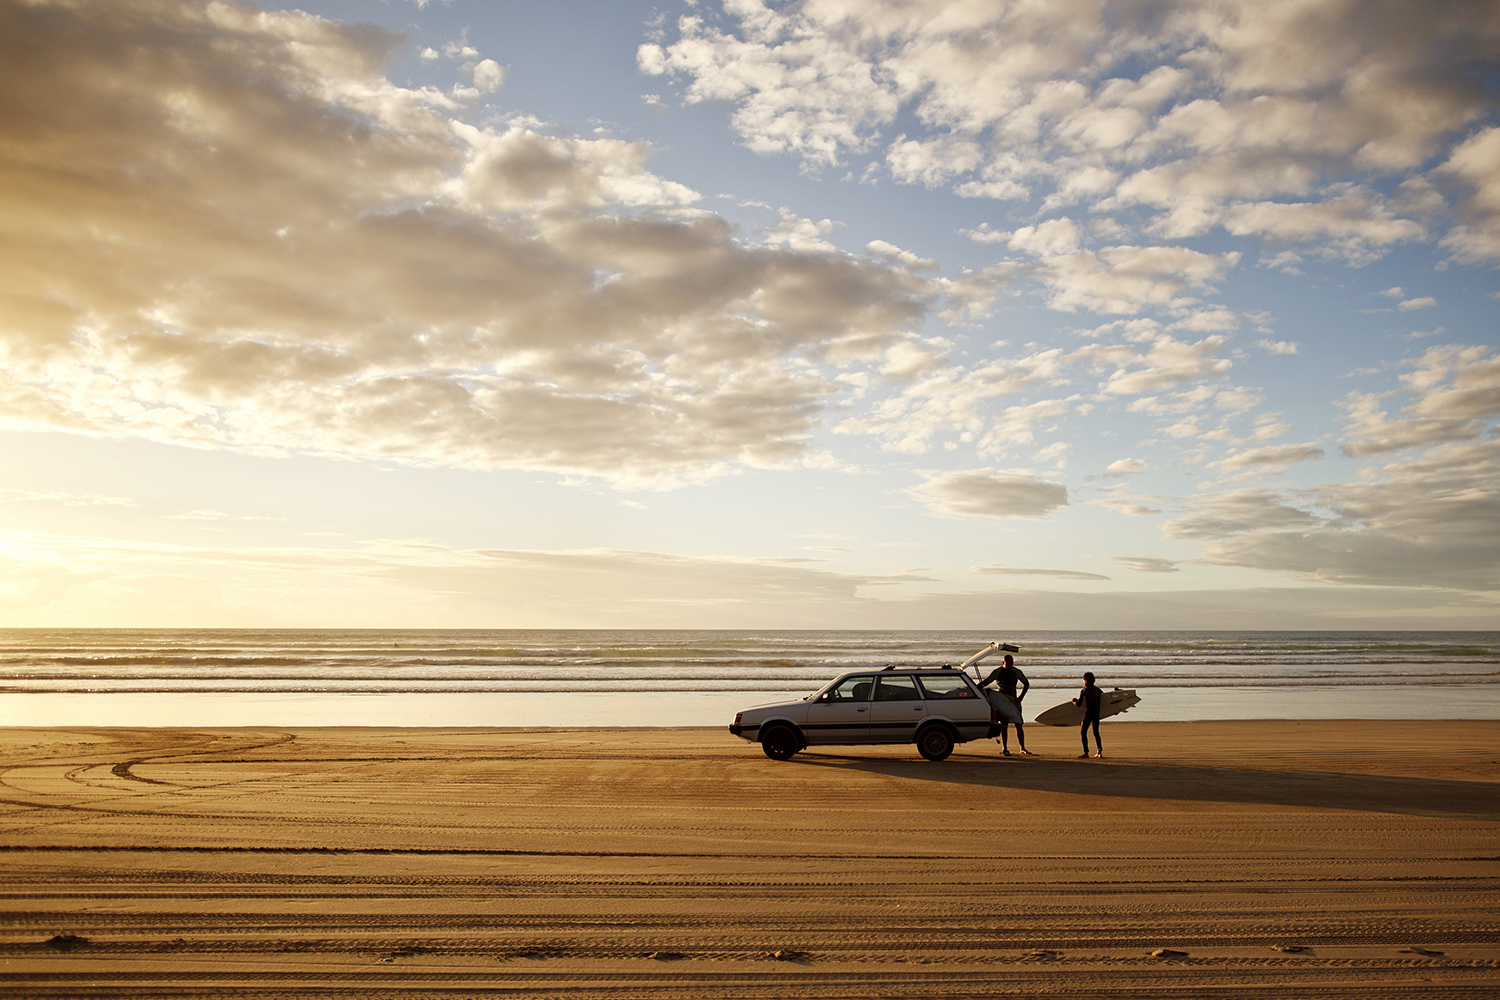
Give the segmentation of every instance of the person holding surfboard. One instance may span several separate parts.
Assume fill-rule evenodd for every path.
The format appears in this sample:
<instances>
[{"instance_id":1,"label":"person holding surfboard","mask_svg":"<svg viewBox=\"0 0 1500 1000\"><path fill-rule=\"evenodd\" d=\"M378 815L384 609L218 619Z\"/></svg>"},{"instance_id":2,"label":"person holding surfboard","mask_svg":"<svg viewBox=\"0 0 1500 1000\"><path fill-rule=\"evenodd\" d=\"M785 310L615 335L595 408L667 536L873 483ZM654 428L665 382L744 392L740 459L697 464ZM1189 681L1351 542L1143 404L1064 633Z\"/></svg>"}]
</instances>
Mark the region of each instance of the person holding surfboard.
<instances>
[{"instance_id":1,"label":"person holding surfboard","mask_svg":"<svg viewBox=\"0 0 1500 1000\"><path fill-rule=\"evenodd\" d=\"M1092 727L1096 749L1093 757L1102 758L1102 742L1100 738L1099 727L1103 694L1102 690L1095 685L1095 675L1091 672L1084 672L1084 686L1077 699L1073 699L1073 704L1084 708L1084 716L1080 730L1083 748L1080 760L1089 758L1088 745L1088 734L1090 726Z\"/></svg>"},{"instance_id":2,"label":"person holding surfboard","mask_svg":"<svg viewBox=\"0 0 1500 1000\"><path fill-rule=\"evenodd\" d=\"M1026 748L1020 704L1030 686L1029 681L1021 670L1015 667L1011 654L1006 654L1000 667L996 668L981 684L981 689L993 683L997 684L1001 693L1015 704L1016 710L1014 723L1020 747L1020 753L1027 755L1035 755ZM1002 717L1000 724L1000 741L1003 755L1010 755L1008 748L1008 722ZM1021 693L1016 692L1019 683Z\"/></svg>"}]
</instances>

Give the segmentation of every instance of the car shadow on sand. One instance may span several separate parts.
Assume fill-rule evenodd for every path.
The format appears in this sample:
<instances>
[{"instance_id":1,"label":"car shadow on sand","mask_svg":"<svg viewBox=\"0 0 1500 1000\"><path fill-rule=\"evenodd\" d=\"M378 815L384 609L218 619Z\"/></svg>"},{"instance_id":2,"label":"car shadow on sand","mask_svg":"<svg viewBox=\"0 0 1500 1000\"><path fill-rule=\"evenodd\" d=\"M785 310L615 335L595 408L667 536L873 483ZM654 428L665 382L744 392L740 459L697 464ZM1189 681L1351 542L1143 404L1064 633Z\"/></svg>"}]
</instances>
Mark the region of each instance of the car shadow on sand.
<instances>
[{"instance_id":1,"label":"car shadow on sand","mask_svg":"<svg viewBox=\"0 0 1500 1000\"><path fill-rule=\"evenodd\" d=\"M906 780L1004 788L1056 794L1160 800L1258 804L1500 821L1500 783L1267 768L1242 768L1111 759L1031 758L980 759L956 756L940 762L869 757L820 749L800 752L789 764L834 770L873 773Z\"/></svg>"}]
</instances>

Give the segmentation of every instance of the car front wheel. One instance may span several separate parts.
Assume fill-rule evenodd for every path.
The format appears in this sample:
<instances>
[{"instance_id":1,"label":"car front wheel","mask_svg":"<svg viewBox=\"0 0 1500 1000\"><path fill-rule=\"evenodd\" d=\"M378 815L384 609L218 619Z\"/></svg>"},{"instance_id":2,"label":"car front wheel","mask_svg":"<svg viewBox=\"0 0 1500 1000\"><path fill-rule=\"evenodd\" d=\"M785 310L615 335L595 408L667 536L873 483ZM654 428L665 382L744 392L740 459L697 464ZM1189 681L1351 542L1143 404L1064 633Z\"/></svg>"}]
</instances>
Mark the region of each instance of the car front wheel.
<instances>
[{"instance_id":1,"label":"car front wheel","mask_svg":"<svg viewBox=\"0 0 1500 1000\"><path fill-rule=\"evenodd\" d=\"M800 744L796 734L789 726L777 725L762 734L761 741L764 753L771 759L782 761L791 759L800 749Z\"/></svg>"},{"instance_id":2,"label":"car front wheel","mask_svg":"<svg viewBox=\"0 0 1500 1000\"><path fill-rule=\"evenodd\" d=\"M953 751L955 744L953 736L943 727L939 725L933 725L919 734L917 738L917 746L920 754L929 761L941 761L948 757Z\"/></svg>"}]
</instances>

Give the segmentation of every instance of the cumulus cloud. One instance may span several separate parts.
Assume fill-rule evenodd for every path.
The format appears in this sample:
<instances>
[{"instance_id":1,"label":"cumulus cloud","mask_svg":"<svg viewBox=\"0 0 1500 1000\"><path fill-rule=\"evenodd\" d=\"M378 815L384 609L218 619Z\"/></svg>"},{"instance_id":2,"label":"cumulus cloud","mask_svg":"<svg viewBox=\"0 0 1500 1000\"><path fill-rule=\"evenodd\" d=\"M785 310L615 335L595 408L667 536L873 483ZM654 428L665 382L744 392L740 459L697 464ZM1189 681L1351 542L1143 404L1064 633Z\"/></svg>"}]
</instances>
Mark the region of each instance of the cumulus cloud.
<instances>
[{"instance_id":1,"label":"cumulus cloud","mask_svg":"<svg viewBox=\"0 0 1500 1000\"><path fill-rule=\"evenodd\" d=\"M1148 467L1146 462L1139 459L1130 458L1117 460L1109 464L1105 470L1105 475L1109 477L1121 477L1145 471Z\"/></svg>"},{"instance_id":2,"label":"cumulus cloud","mask_svg":"<svg viewBox=\"0 0 1500 1000\"><path fill-rule=\"evenodd\" d=\"M979 442L982 449L998 452L1014 444L1030 443L1038 423L1063 416L1074 397L1041 400L992 412L994 402L1002 396L1062 381L1061 349L1052 349L1016 358L987 360L970 367L953 366L932 370L926 369L897 395L880 401L861 415L843 419L834 428L838 434L868 434L882 439L886 450L919 455L929 449L935 436L954 431L965 442Z\"/></svg>"},{"instance_id":3,"label":"cumulus cloud","mask_svg":"<svg viewBox=\"0 0 1500 1000\"><path fill-rule=\"evenodd\" d=\"M1260 441L1272 440L1285 434L1293 429L1291 424L1279 422L1277 414L1265 414L1256 418L1256 427L1252 434L1253 439Z\"/></svg>"},{"instance_id":4,"label":"cumulus cloud","mask_svg":"<svg viewBox=\"0 0 1500 1000\"><path fill-rule=\"evenodd\" d=\"M1069 591L1047 591L1012 588L989 592L930 594L905 604L882 603L870 617L871 627L984 628L987 623L1002 619L1014 628L1069 629L1084 621L1094 628L1115 630L1196 628L1207 622L1234 629L1389 629L1399 622L1415 628L1436 627L1484 630L1492 627L1497 605L1492 595L1412 587L1364 588L1334 587L1316 584L1232 589L1166 589L1154 591L1104 592L1091 588Z\"/></svg>"},{"instance_id":5,"label":"cumulus cloud","mask_svg":"<svg viewBox=\"0 0 1500 1000\"><path fill-rule=\"evenodd\" d=\"M946 364L947 356L941 343L921 343L910 340L903 340L888 348L885 355L886 359L880 370L883 375L894 378L911 378Z\"/></svg>"},{"instance_id":6,"label":"cumulus cloud","mask_svg":"<svg viewBox=\"0 0 1500 1000\"><path fill-rule=\"evenodd\" d=\"M1438 172L1457 178L1469 188L1469 194L1460 207L1464 222L1446 235L1441 242L1462 263L1500 262L1500 126L1493 126L1477 133L1455 148Z\"/></svg>"},{"instance_id":7,"label":"cumulus cloud","mask_svg":"<svg viewBox=\"0 0 1500 1000\"><path fill-rule=\"evenodd\" d=\"M1160 502L1155 498L1142 496L1136 493L1132 485L1122 483L1101 488L1101 496L1087 502L1127 516L1136 517L1145 517L1162 513L1162 508L1150 506L1148 502L1153 503Z\"/></svg>"},{"instance_id":8,"label":"cumulus cloud","mask_svg":"<svg viewBox=\"0 0 1500 1000\"><path fill-rule=\"evenodd\" d=\"M1227 331L1237 329L1240 323L1239 316L1231 310L1219 307L1193 309L1183 318L1171 324L1167 329L1178 330L1190 330L1198 332L1215 331Z\"/></svg>"},{"instance_id":9,"label":"cumulus cloud","mask_svg":"<svg viewBox=\"0 0 1500 1000\"><path fill-rule=\"evenodd\" d=\"M938 262L929 258L923 258L883 240L875 240L867 243L866 250L871 253L897 262L904 266L913 270L932 270L938 268Z\"/></svg>"},{"instance_id":10,"label":"cumulus cloud","mask_svg":"<svg viewBox=\"0 0 1500 1000\"><path fill-rule=\"evenodd\" d=\"M1163 527L1165 537L1173 539L1215 539L1238 533L1307 526L1321 523L1321 519L1309 512L1289 505L1276 492L1260 489L1243 489L1196 497L1188 502L1182 515L1167 522Z\"/></svg>"},{"instance_id":11,"label":"cumulus cloud","mask_svg":"<svg viewBox=\"0 0 1500 1000\"><path fill-rule=\"evenodd\" d=\"M732 123L751 149L761 152L794 152L813 165L837 164L845 150L865 148L868 128L890 120L900 101L873 78L864 58L833 40L809 32L785 38L785 19L758 4L740 5L745 39L724 33L693 14L679 20L680 42L669 46L645 44L638 49L638 66L645 75L668 74L690 78L686 101L730 101L737 104Z\"/></svg>"},{"instance_id":12,"label":"cumulus cloud","mask_svg":"<svg viewBox=\"0 0 1500 1000\"><path fill-rule=\"evenodd\" d=\"M1496 417L1500 417L1500 350L1482 346L1445 345L1432 347L1410 364L1413 370L1400 376L1407 402L1393 420L1385 407L1385 395L1369 393L1351 393L1344 403L1351 419L1342 449L1353 458L1446 441L1469 440L1479 437Z\"/></svg>"},{"instance_id":13,"label":"cumulus cloud","mask_svg":"<svg viewBox=\"0 0 1500 1000\"><path fill-rule=\"evenodd\" d=\"M1222 221L1223 228L1235 235L1256 235L1273 242L1314 243L1320 246L1324 255L1342 257L1355 264L1366 264L1380 257L1393 244L1427 238L1426 228L1415 220L1398 217L1384 200L1369 191L1353 190L1315 202L1239 202L1226 207Z\"/></svg>"},{"instance_id":14,"label":"cumulus cloud","mask_svg":"<svg viewBox=\"0 0 1500 1000\"><path fill-rule=\"evenodd\" d=\"M988 317L992 314L997 295L1014 280L1020 268L1015 263L1002 262L979 270L964 269L956 278L940 277L935 283L944 296L948 306L938 315L946 322L958 325L971 321Z\"/></svg>"},{"instance_id":15,"label":"cumulus cloud","mask_svg":"<svg viewBox=\"0 0 1500 1000\"><path fill-rule=\"evenodd\" d=\"M1156 337L1144 351L1131 345L1091 345L1070 354L1066 360L1086 362L1096 370L1114 369L1100 389L1109 395L1135 395L1157 391L1190 381L1214 378L1226 374L1233 362L1217 355L1227 339L1217 335L1192 343L1180 341L1166 334ZM1203 388L1202 396L1212 397L1212 392Z\"/></svg>"},{"instance_id":16,"label":"cumulus cloud","mask_svg":"<svg viewBox=\"0 0 1500 1000\"><path fill-rule=\"evenodd\" d=\"M1114 246L1102 250L1059 254L1040 259L1035 273L1049 291L1049 306L1062 311L1088 310L1102 313L1135 314L1146 308L1184 308L1200 300L1186 292L1211 289L1238 262L1239 253L1207 254L1182 247L1160 246Z\"/></svg>"},{"instance_id":17,"label":"cumulus cloud","mask_svg":"<svg viewBox=\"0 0 1500 1000\"><path fill-rule=\"evenodd\" d=\"M1296 355L1299 351L1299 345L1294 342L1275 341L1268 339L1263 339L1257 342L1257 346L1271 354L1282 355Z\"/></svg>"},{"instance_id":18,"label":"cumulus cloud","mask_svg":"<svg viewBox=\"0 0 1500 1000\"><path fill-rule=\"evenodd\" d=\"M973 567L971 572L984 575L1005 575L1036 576L1072 580L1097 580L1106 581L1112 579L1106 575L1088 572L1056 569L1012 567L1000 564Z\"/></svg>"},{"instance_id":19,"label":"cumulus cloud","mask_svg":"<svg viewBox=\"0 0 1500 1000\"><path fill-rule=\"evenodd\" d=\"M1260 404L1265 399L1263 390L1245 387L1233 387L1212 392L1212 406L1219 410L1235 413L1246 411Z\"/></svg>"},{"instance_id":20,"label":"cumulus cloud","mask_svg":"<svg viewBox=\"0 0 1500 1000\"><path fill-rule=\"evenodd\" d=\"M1225 471L1234 471L1257 466L1265 466L1281 470L1293 463L1324 458L1324 450L1314 443L1306 443L1269 446L1238 451L1211 465Z\"/></svg>"},{"instance_id":21,"label":"cumulus cloud","mask_svg":"<svg viewBox=\"0 0 1500 1000\"><path fill-rule=\"evenodd\" d=\"M893 177L907 183L920 183L929 188L936 187L956 176L973 169L983 158L983 149L977 142L962 136L948 135L926 140L909 140L903 135L896 138L887 149L886 163Z\"/></svg>"},{"instance_id":22,"label":"cumulus cloud","mask_svg":"<svg viewBox=\"0 0 1500 1000\"><path fill-rule=\"evenodd\" d=\"M1220 378L1233 364L1218 354L1228 341L1219 334L1192 342L1154 331L1155 326L1125 331L1136 343L1095 343L1068 353L1056 347L1011 358L990 358L968 366L946 364L947 354L911 341L890 349L885 374L911 380L898 394L872 403L864 412L841 420L834 428L839 434L868 434L881 439L886 450L921 455L945 434L955 435L958 443L975 444L981 456L999 456L1018 446L1034 444L1038 433L1056 428L1071 414L1085 412L1081 394L1057 395L1007 406L1000 405L1004 396L1067 385L1080 367L1105 377L1098 387L1106 397L1137 395ZM1234 412L1257 406L1264 396L1259 390L1202 384L1170 397L1149 396L1131 403L1130 410L1154 413L1181 412L1208 407Z\"/></svg>"},{"instance_id":23,"label":"cumulus cloud","mask_svg":"<svg viewBox=\"0 0 1500 1000\"><path fill-rule=\"evenodd\" d=\"M1179 537L1223 537L1202 549L1201 558L1207 562L1250 567L1340 583L1389 586L1435 586L1479 590L1500 590L1500 441L1437 444L1419 457L1394 462L1355 482L1331 486L1318 491L1318 502L1333 513L1326 521L1298 517L1272 497L1263 494L1247 504L1242 519L1230 514L1216 521L1213 509L1205 508L1178 532Z\"/></svg>"},{"instance_id":24,"label":"cumulus cloud","mask_svg":"<svg viewBox=\"0 0 1500 1000\"><path fill-rule=\"evenodd\" d=\"M71 507L138 507L140 503L134 499L97 494L78 494L67 491L32 491L10 488L0 488L0 502L56 504Z\"/></svg>"},{"instance_id":25,"label":"cumulus cloud","mask_svg":"<svg viewBox=\"0 0 1500 1000\"><path fill-rule=\"evenodd\" d=\"M455 121L449 126L467 148L458 191L465 207L523 214L601 208L614 205L629 207L687 207L699 199L697 193L681 185L661 179L645 170L648 146L611 139L586 140L544 135L527 126L514 126L500 131L480 129Z\"/></svg>"},{"instance_id":26,"label":"cumulus cloud","mask_svg":"<svg viewBox=\"0 0 1500 1000\"><path fill-rule=\"evenodd\" d=\"M835 223L830 219L815 220L799 217L783 209L780 221L766 233L765 240L766 245L786 247L795 251L832 253L836 252L836 247L825 239L835 229Z\"/></svg>"},{"instance_id":27,"label":"cumulus cloud","mask_svg":"<svg viewBox=\"0 0 1500 1000\"><path fill-rule=\"evenodd\" d=\"M499 89L505 77L505 69L491 59L484 59L477 64L473 72L474 88L482 93L491 93Z\"/></svg>"},{"instance_id":28,"label":"cumulus cloud","mask_svg":"<svg viewBox=\"0 0 1500 1000\"><path fill-rule=\"evenodd\" d=\"M1047 481L1025 472L1015 472L989 468L981 468L936 474L907 492L925 504L935 513L960 517L1041 518L1068 505L1067 490L1063 485Z\"/></svg>"},{"instance_id":29,"label":"cumulus cloud","mask_svg":"<svg viewBox=\"0 0 1500 1000\"><path fill-rule=\"evenodd\" d=\"M1290 494L1266 489L1243 489L1189 498L1181 514L1163 525L1164 537L1204 542L1197 561L1282 573L1330 583L1390 587L1441 587L1480 591L1500 590L1500 440L1448 440L1429 445L1422 452L1364 471L1354 480Z\"/></svg>"},{"instance_id":30,"label":"cumulus cloud","mask_svg":"<svg viewBox=\"0 0 1500 1000\"><path fill-rule=\"evenodd\" d=\"M998 413L979 442L980 454L1001 454L1013 445L1030 444L1034 439L1034 432L1040 425L1057 419L1069 413L1078 396L1064 398L1044 399L1033 403L1008 407Z\"/></svg>"},{"instance_id":31,"label":"cumulus cloud","mask_svg":"<svg viewBox=\"0 0 1500 1000\"><path fill-rule=\"evenodd\" d=\"M1134 571L1150 573L1165 573L1180 572L1180 561L1158 557L1136 556L1110 556L1111 560L1121 564Z\"/></svg>"},{"instance_id":32,"label":"cumulus cloud","mask_svg":"<svg viewBox=\"0 0 1500 1000\"><path fill-rule=\"evenodd\" d=\"M1160 419L1159 432L1173 439L1199 439L1207 441L1227 441L1239 436L1231 431L1231 420L1264 403L1265 392L1257 388L1212 383L1204 381L1188 389L1159 395L1144 395L1130 401L1125 408L1126 412L1147 414ZM1290 426L1270 423L1266 416L1256 418L1256 428L1252 436L1257 440L1265 440L1290 430Z\"/></svg>"},{"instance_id":33,"label":"cumulus cloud","mask_svg":"<svg viewBox=\"0 0 1500 1000\"><path fill-rule=\"evenodd\" d=\"M1072 445L1068 442L1058 441L1042 448L1035 452L1032 457L1034 461L1040 463L1055 462L1058 469L1064 468L1067 462L1066 456Z\"/></svg>"},{"instance_id":34,"label":"cumulus cloud","mask_svg":"<svg viewBox=\"0 0 1500 1000\"><path fill-rule=\"evenodd\" d=\"M789 4L738 0L723 4L731 25L694 13L678 21L675 41L641 47L641 70L683 81L685 101L724 100L734 105L732 124L748 147L766 153L791 153L815 171L870 153L901 183L949 184L962 196L1022 200L1039 198L1045 211L1077 204L1147 210L1147 229L1171 238L1200 234L1216 225L1364 263L1396 243L1427 238L1422 216L1438 209L1436 192L1404 187L1390 201L1357 184L1372 176L1422 183L1419 173L1431 158L1448 153L1443 169L1471 189L1464 222L1443 239L1459 260L1500 260L1494 129L1466 139L1462 132L1492 108L1482 75L1469 70L1500 55L1500 25L1485 0L1434 4L1405 0L1372 9L1360 5L1253 0L1208 4L1180 0L1144 6L1110 2L1060 5L989 2L957 5L939 0L803 0ZM922 133L888 134L897 120L921 123Z\"/></svg>"},{"instance_id":35,"label":"cumulus cloud","mask_svg":"<svg viewBox=\"0 0 1500 1000\"><path fill-rule=\"evenodd\" d=\"M1079 227L1069 218L1048 220L1037 225L1024 227L1008 235L1007 246L1011 249L1039 256L1053 256L1072 253L1078 250L1080 243Z\"/></svg>"},{"instance_id":36,"label":"cumulus cloud","mask_svg":"<svg viewBox=\"0 0 1500 1000\"><path fill-rule=\"evenodd\" d=\"M744 465L781 468L816 460L806 441L836 384L824 363L878 357L921 322L935 291L901 261L830 252L817 222L789 221L772 246L740 240L724 220L694 207L698 194L649 170L646 144L554 135L532 122L471 125L454 95L395 86L383 73L398 36L305 15L220 4L2 2L0 15L0 212L7 219L0 287L0 425L279 453L299 451L479 467L522 467L606 476L622 484L673 483ZM477 90L501 85L499 65L457 48L446 57L471 61Z\"/></svg>"}]
</instances>

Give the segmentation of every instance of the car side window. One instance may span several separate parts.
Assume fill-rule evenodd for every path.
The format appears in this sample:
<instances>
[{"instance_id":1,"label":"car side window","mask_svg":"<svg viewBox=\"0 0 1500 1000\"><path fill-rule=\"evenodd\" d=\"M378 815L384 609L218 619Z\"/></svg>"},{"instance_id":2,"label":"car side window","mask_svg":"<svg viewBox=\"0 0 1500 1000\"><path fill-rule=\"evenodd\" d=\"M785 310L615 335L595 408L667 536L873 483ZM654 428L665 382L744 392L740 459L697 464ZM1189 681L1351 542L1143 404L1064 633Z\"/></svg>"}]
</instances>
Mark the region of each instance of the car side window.
<instances>
[{"instance_id":1,"label":"car side window","mask_svg":"<svg viewBox=\"0 0 1500 1000\"><path fill-rule=\"evenodd\" d=\"M828 692L827 701L832 702L864 702L869 700L873 678L866 676L848 678L838 684Z\"/></svg>"},{"instance_id":2,"label":"car side window","mask_svg":"<svg viewBox=\"0 0 1500 1000\"><path fill-rule=\"evenodd\" d=\"M956 674L947 676L941 675L924 675L919 677L919 682L928 699L950 699L973 698L973 694L962 676Z\"/></svg>"},{"instance_id":3,"label":"car side window","mask_svg":"<svg viewBox=\"0 0 1500 1000\"><path fill-rule=\"evenodd\" d=\"M909 676L881 676L879 680L875 701L908 701L921 700L921 696L916 687L914 680Z\"/></svg>"}]
</instances>

